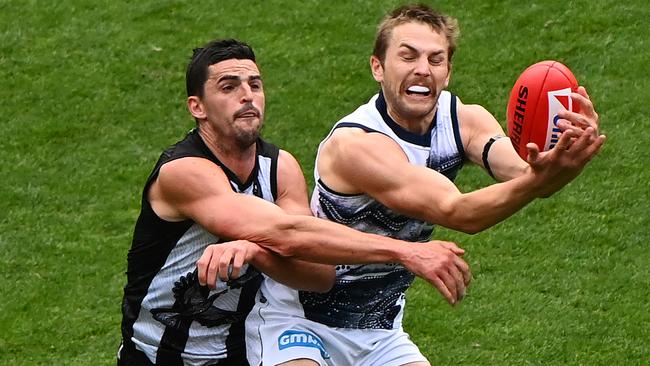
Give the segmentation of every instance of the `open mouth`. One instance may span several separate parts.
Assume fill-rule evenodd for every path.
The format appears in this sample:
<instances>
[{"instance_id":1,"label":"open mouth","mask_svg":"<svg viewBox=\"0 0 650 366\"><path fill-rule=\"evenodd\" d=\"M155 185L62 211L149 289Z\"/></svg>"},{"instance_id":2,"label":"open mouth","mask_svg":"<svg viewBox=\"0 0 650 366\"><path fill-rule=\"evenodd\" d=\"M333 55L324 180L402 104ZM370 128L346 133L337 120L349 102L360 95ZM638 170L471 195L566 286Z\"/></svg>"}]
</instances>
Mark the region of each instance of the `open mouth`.
<instances>
[{"instance_id":1,"label":"open mouth","mask_svg":"<svg viewBox=\"0 0 650 366\"><path fill-rule=\"evenodd\" d=\"M414 85L407 88L406 93L408 95L410 95L429 96L431 93L430 89L427 87L418 85Z\"/></svg>"}]
</instances>

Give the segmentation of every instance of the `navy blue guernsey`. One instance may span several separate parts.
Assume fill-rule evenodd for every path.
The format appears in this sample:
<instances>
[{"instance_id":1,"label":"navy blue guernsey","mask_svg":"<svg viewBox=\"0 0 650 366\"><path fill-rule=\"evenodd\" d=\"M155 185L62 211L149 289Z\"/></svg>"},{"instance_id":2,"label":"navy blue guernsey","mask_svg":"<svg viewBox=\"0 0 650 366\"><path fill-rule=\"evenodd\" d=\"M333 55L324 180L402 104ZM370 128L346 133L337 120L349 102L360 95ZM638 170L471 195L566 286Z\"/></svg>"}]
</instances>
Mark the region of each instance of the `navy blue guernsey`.
<instances>
[{"instance_id":1,"label":"navy blue guernsey","mask_svg":"<svg viewBox=\"0 0 650 366\"><path fill-rule=\"evenodd\" d=\"M288 317L305 318L331 327L354 329L401 329L406 293L415 276L399 263L354 264L342 263L336 266L336 282L330 291L323 293L296 290L266 277L262 284L258 301L264 302L265 312L281 312ZM420 136L405 130L392 120L386 110L386 103L381 93L374 96L365 104L336 123L332 129L345 128L358 128L370 133L381 133L394 140L407 156L409 163L437 171L452 181L462 167L465 157L456 112L456 96L447 91L442 91L438 101L437 109L429 130ZM398 213L368 195L339 193L329 187L319 178L317 155L314 174L316 184L311 199L311 211L318 217L339 223L361 231L413 242L421 242L429 239L435 229L432 224Z\"/></svg>"},{"instance_id":2,"label":"navy blue guernsey","mask_svg":"<svg viewBox=\"0 0 650 366\"><path fill-rule=\"evenodd\" d=\"M415 276L401 265L394 263L359 265L340 264L336 268L336 283L328 293L322 294L304 291L299 291L299 298L306 318L334 327L351 328L394 329L401 327L406 293ZM456 96L446 90L439 95L436 113L426 133L419 135L405 130L390 117L387 111L386 102L382 94L375 95L370 101L339 121L331 131L340 128L359 128L369 133L381 133L395 141L406 155L410 164L426 167L436 171L453 181L465 159L456 112ZM314 173L316 183L311 202L312 210L316 216L342 224L358 230L412 242L421 242L429 240L434 228L433 224L395 212L370 196L363 194L353 195L337 193L321 180L317 168Z\"/></svg>"},{"instance_id":3,"label":"navy blue guernsey","mask_svg":"<svg viewBox=\"0 0 650 366\"><path fill-rule=\"evenodd\" d=\"M253 266L244 265L241 278L225 283L218 281L216 289L212 290L198 284L196 262L208 245L225 241L210 233L192 220L173 222L163 220L155 214L147 198L148 190L157 177L161 167L168 162L185 157L196 157L206 159L219 166L228 177L233 191L256 196L274 203L277 197L277 170L278 148L260 139L256 142L257 156L255 168L246 182L241 182L207 147L195 128L183 140L168 148L163 152L146 182L142 196L141 210L135 226L132 245L127 257L127 283L124 288L122 330L123 346L142 353L155 365L185 365L246 364L244 337L244 320L254 303L254 297L263 278Z\"/></svg>"}]
</instances>

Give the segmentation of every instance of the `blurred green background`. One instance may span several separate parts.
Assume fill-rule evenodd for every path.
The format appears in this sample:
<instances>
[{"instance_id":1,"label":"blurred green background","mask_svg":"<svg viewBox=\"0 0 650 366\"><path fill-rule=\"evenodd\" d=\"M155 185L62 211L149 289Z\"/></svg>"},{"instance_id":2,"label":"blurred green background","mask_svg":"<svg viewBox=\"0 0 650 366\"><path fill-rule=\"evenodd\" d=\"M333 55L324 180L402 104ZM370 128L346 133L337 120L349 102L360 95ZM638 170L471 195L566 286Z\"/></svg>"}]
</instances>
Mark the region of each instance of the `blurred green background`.
<instances>
[{"instance_id":1,"label":"blurred green background","mask_svg":"<svg viewBox=\"0 0 650 366\"><path fill-rule=\"evenodd\" d=\"M0 0L0 303L0 365L113 365L119 340L120 307L127 252L138 211L142 186L162 149L182 138L194 124L185 107L184 71L192 49L214 38L236 37L254 46L265 81L267 113L264 137L296 155L311 186L315 148L335 121L353 110L378 90L367 66L377 23L399 1L251 1L247 2L121 1L36 1ZM547 58L564 62L587 88L601 118L601 129L609 137L604 149L579 178L553 197L535 202L501 224L474 236L439 229L434 237L457 242L464 247L475 278L467 298L456 308L449 307L432 287L419 280L409 292L405 327L433 364L500 365L642 365L650 361L650 317L648 307L650 284L648 163L648 77L650 49L646 27L650 12L646 1L467 1L425 2L458 18L462 32L449 89L467 103L482 104L504 124L507 98L514 81L528 65ZM462 191L474 190L492 181L475 166L466 166L457 181Z\"/></svg>"}]
</instances>

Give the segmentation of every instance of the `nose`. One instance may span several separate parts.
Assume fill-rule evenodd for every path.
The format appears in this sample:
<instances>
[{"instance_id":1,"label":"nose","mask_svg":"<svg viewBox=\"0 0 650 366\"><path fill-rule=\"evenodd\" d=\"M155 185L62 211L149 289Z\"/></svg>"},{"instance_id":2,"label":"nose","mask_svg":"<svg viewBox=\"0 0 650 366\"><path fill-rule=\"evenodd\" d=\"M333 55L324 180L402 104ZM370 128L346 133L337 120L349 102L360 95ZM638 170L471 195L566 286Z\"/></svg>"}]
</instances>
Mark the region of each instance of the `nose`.
<instances>
[{"instance_id":1,"label":"nose","mask_svg":"<svg viewBox=\"0 0 650 366\"><path fill-rule=\"evenodd\" d=\"M414 71L415 75L420 76L426 77L430 75L430 66L429 61L427 57L419 57L415 65L415 67Z\"/></svg>"},{"instance_id":2,"label":"nose","mask_svg":"<svg viewBox=\"0 0 650 366\"><path fill-rule=\"evenodd\" d=\"M253 92L251 86L246 83L243 83L241 89L241 95L240 102L243 104L250 102L252 102L253 98Z\"/></svg>"}]
</instances>

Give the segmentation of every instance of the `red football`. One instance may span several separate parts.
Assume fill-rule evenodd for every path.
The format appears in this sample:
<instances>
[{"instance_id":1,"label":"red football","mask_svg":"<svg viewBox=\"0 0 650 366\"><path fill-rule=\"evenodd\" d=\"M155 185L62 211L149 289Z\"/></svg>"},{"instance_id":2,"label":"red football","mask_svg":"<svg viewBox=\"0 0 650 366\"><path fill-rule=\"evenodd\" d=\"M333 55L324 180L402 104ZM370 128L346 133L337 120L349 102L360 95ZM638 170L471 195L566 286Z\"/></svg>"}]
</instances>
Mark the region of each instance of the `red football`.
<instances>
[{"instance_id":1,"label":"red football","mask_svg":"<svg viewBox=\"0 0 650 366\"><path fill-rule=\"evenodd\" d=\"M569 94L577 89L578 83L572 72L562 63L555 61L542 61L528 67L520 76L511 91L507 108L507 124L508 134L516 151L523 159L527 158L526 144L530 142L536 143L542 152L552 149L559 139L560 131L557 127L558 116L557 112L562 109L573 110L572 101Z\"/></svg>"}]
</instances>

